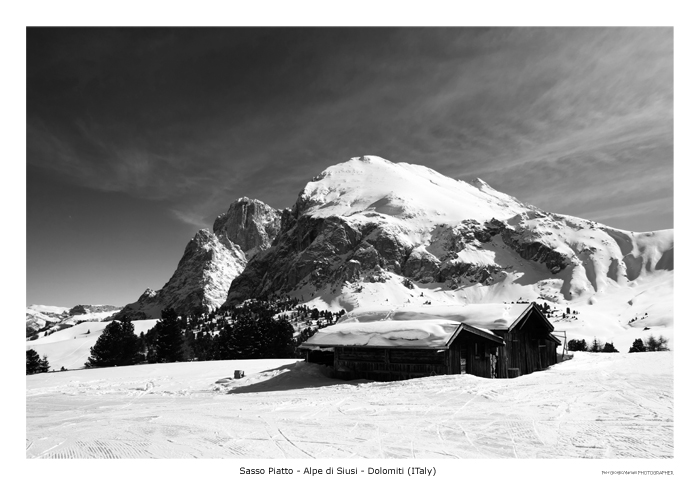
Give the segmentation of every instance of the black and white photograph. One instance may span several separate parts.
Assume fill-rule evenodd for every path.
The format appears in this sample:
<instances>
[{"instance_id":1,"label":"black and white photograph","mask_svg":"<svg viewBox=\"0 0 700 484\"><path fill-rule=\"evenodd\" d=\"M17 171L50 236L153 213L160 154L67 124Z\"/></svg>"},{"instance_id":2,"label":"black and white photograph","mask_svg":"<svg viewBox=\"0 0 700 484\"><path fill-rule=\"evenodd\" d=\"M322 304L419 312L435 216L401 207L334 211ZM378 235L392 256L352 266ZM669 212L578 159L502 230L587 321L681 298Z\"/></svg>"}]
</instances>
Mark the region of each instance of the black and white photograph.
<instances>
[{"instance_id":1,"label":"black and white photograph","mask_svg":"<svg viewBox=\"0 0 700 484\"><path fill-rule=\"evenodd\" d=\"M25 459L232 460L227 480L293 474L298 478L441 478L442 462L484 459L596 461L594 477L629 469L671 476L678 447L674 400L674 358L684 337L674 322L674 25L472 25L457 25L235 25L26 24L26 156L23 201L26 206Z\"/></svg>"}]
</instances>

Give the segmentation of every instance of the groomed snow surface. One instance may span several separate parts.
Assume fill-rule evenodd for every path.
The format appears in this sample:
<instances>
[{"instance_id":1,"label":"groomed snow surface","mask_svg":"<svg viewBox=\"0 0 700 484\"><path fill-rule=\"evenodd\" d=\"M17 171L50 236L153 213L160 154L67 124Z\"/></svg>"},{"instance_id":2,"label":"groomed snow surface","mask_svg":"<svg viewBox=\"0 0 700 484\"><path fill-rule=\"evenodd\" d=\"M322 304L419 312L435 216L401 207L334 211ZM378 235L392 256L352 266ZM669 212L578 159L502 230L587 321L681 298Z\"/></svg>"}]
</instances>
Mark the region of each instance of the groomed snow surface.
<instances>
[{"instance_id":1,"label":"groomed snow surface","mask_svg":"<svg viewBox=\"0 0 700 484\"><path fill-rule=\"evenodd\" d=\"M604 354L576 353L573 359L541 372L509 380L484 379L468 375L450 375L395 382L340 381L329 378L325 367L292 360L257 360L178 363L48 373L26 377L26 457L46 459L75 458L136 458L345 459L578 458L640 459L673 458L673 356L671 352L634 354ZM234 379L234 370L245 370L245 378Z\"/></svg>"}]
</instances>

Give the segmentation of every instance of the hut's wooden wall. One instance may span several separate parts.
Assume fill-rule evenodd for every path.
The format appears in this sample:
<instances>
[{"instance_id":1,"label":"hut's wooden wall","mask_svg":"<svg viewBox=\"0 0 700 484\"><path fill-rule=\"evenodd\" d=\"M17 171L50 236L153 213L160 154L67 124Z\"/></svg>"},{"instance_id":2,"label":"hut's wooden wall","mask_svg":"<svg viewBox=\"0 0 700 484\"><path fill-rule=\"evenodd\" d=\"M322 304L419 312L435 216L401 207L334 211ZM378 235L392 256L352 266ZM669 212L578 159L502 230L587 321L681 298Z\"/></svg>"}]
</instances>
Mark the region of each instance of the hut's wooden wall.
<instances>
[{"instance_id":1,"label":"hut's wooden wall","mask_svg":"<svg viewBox=\"0 0 700 484\"><path fill-rule=\"evenodd\" d=\"M489 378L498 376L493 370L499 344L463 331L455 340L448 350L356 347L336 347L334 354L334 368L338 377L351 379L362 378L377 380L397 380L434 375L464 373Z\"/></svg>"},{"instance_id":2,"label":"hut's wooden wall","mask_svg":"<svg viewBox=\"0 0 700 484\"><path fill-rule=\"evenodd\" d=\"M463 373L488 378L496 377L497 375L492 372L492 357L497 359L497 349L499 345L496 343L466 332L462 332L458 336L448 350L448 374L458 374Z\"/></svg>"},{"instance_id":3,"label":"hut's wooden wall","mask_svg":"<svg viewBox=\"0 0 700 484\"><path fill-rule=\"evenodd\" d=\"M557 344L549 339L544 340L545 348L541 350L543 353L543 360L542 360L546 367L556 364L558 362L557 357Z\"/></svg>"},{"instance_id":4,"label":"hut's wooden wall","mask_svg":"<svg viewBox=\"0 0 700 484\"><path fill-rule=\"evenodd\" d=\"M447 374L447 351L423 349L348 347L337 347L334 354L335 358L334 366L337 376L350 379L363 378L382 381L397 380L443 374Z\"/></svg>"},{"instance_id":5,"label":"hut's wooden wall","mask_svg":"<svg viewBox=\"0 0 700 484\"><path fill-rule=\"evenodd\" d=\"M508 377L507 369L518 368L521 376L544 368L540 363L540 352L538 339L533 337L528 331L512 331L501 335L505 342L505 367L499 371L504 377Z\"/></svg>"},{"instance_id":6,"label":"hut's wooden wall","mask_svg":"<svg viewBox=\"0 0 700 484\"><path fill-rule=\"evenodd\" d=\"M497 374L499 378L509 378L508 370L517 368L520 375L529 374L546 368L556 363L556 343L548 338L549 333L535 320L531 321L527 320L520 329L508 332L502 331L495 332L503 338L506 344L499 351L499 357ZM540 318L537 314L533 313L527 318Z\"/></svg>"}]
</instances>

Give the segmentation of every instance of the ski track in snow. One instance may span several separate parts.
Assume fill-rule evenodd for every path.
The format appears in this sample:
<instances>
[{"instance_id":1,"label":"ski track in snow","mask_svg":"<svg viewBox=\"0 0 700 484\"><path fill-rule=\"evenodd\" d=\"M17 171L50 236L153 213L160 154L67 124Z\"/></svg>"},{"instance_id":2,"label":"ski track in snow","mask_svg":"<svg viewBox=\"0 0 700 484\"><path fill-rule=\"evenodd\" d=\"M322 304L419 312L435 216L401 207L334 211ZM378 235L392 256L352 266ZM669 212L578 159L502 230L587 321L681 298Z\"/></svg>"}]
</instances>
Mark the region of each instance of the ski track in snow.
<instances>
[{"instance_id":1,"label":"ski track in snow","mask_svg":"<svg viewBox=\"0 0 700 484\"><path fill-rule=\"evenodd\" d=\"M541 372L511 380L488 380L466 375L443 376L388 383L339 381L326 378L316 366L302 363L286 367L291 361L260 360L151 365L35 375L27 378L27 457L51 459L80 458L282 458L286 459L363 458L403 459L428 458L673 458L673 354L585 354ZM247 377L224 388L214 383L232 372L233 367L246 369ZM247 392L234 392L248 385Z\"/></svg>"}]
</instances>

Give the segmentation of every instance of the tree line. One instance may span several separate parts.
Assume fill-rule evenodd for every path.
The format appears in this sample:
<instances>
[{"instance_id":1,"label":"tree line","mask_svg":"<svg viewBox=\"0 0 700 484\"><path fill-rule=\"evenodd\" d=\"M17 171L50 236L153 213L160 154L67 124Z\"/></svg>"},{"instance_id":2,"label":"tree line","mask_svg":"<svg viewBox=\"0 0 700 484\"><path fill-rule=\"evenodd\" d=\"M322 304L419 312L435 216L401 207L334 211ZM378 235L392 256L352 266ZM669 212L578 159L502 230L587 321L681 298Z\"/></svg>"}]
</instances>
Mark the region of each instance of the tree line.
<instances>
[{"instance_id":1,"label":"tree line","mask_svg":"<svg viewBox=\"0 0 700 484\"><path fill-rule=\"evenodd\" d=\"M642 352L669 351L668 344L668 339L663 336L655 337L651 335L644 341L639 338L634 340L632 345L629 350L629 353Z\"/></svg>"},{"instance_id":2,"label":"tree line","mask_svg":"<svg viewBox=\"0 0 700 484\"><path fill-rule=\"evenodd\" d=\"M595 338L589 347L585 339L570 339L567 344L568 351L583 351L609 353L618 353L619 351L615 348L613 343L607 343L601 344L600 340ZM635 339L632 345L629 349L629 353L653 351L668 351L668 340L663 336L655 337L651 334L645 342L641 338Z\"/></svg>"},{"instance_id":3,"label":"tree line","mask_svg":"<svg viewBox=\"0 0 700 484\"><path fill-rule=\"evenodd\" d=\"M316 325L321 328L335 323L346 311L335 313L307 307L292 299L277 300L250 300L236 307L208 315L180 316L171 308L163 310L155 326L145 333L135 334L133 324L127 320L113 322L107 325L90 352L86 367L120 366L141 363L159 363L163 362L271 358L290 358L296 356L297 346L315 332L307 318L317 319ZM290 321L306 321L307 326L296 339Z\"/></svg>"}]
</instances>

